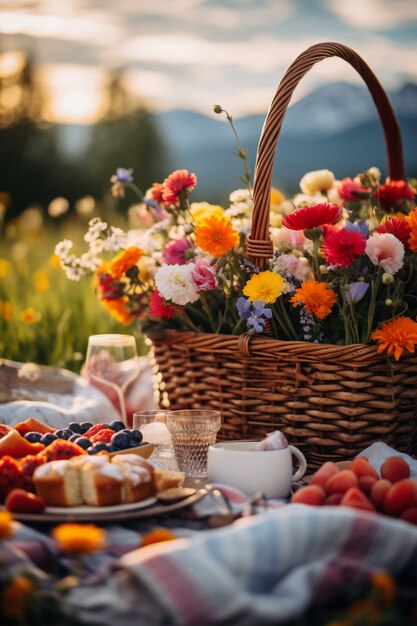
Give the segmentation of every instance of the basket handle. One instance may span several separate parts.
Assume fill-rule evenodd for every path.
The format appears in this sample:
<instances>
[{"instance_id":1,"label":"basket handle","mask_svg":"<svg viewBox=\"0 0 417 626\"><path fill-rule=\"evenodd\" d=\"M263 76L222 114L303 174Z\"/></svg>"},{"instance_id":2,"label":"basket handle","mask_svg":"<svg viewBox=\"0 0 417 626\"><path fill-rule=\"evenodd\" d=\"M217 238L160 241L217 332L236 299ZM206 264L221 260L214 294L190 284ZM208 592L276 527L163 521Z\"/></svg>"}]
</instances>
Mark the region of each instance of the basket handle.
<instances>
[{"instance_id":1,"label":"basket handle","mask_svg":"<svg viewBox=\"0 0 417 626\"><path fill-rule=\"evenodd\" d=\"M246 256L263 270L273 254L273 246L269 233L270 193L275 154L284 117L293 93L301 78L318 62L326 58L337 56L351 64L364 80L375 103L383 128L387 151L389 176L394 180L405 179L401 135L398 122L389 100L382 86L370 68L354 50L342 44L330 42L313 45L298 56L288 69L280 83L272 102L263 127L256 158L254 190L254 204L251 231L246 243Z\"/></svg>"}]
</instances>

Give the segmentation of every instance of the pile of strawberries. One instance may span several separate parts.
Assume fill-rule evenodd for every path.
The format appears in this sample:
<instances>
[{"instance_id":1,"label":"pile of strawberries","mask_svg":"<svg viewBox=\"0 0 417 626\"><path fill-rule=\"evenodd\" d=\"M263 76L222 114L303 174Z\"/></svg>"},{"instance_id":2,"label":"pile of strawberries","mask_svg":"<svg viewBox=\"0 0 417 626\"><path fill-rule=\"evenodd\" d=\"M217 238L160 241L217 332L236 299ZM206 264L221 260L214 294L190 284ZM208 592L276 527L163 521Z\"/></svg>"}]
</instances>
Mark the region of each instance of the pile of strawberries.
<instances>
[{"instance_id":1,"label":"pile of strawberries","mask_svg":"<svg viewBox=\"0 0 417 626\"><path fill-rule=\"evenodd\" d=\"M385 460L381 467L380 477L365 457L360 456L351 462L348 469L340 469L335 462L325 462L311 478L310 484L299 489L291 498L291 503L302 503L312 505L340 505L363 510L380 513L401 519L417 525L417 480L410 479L410 468L408 464L402 457L393 456Z\"/></svg>"}]
</instances>

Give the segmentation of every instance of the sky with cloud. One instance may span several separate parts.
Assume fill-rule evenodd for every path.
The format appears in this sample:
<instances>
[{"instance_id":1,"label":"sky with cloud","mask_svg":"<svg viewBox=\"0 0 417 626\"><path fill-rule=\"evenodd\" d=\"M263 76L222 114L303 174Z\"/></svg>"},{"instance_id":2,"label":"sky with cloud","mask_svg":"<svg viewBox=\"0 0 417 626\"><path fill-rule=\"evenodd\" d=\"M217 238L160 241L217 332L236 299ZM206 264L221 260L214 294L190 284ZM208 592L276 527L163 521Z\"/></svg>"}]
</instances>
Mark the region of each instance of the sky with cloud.
<instances>
[{"instance_id":1,"label":"sky with cloud","mask_svg":"<svg viewBox=\"0 0 417 626\"><path fill-rule=\"evenodd\" d=\"M397 88L405 82L417 82L417 2L413 0L116 0L72 0L0 1L0 51L25 50L33 56L49 89L55 109L70 115L78 107L81 113L98 106L108 70L123 69L127 87L146 97L151 106L158 109L187 108L210 114L213 103L219 103L237 116L266 111L278 82L294 58L310 45L322 41L339 41L355 49L368 63L388 90ZM304 79L295 94L298 98L323 83L342 80L356 82L360 80L350 66L337 58L319 63Z\"/></svg>"}]
</instances>

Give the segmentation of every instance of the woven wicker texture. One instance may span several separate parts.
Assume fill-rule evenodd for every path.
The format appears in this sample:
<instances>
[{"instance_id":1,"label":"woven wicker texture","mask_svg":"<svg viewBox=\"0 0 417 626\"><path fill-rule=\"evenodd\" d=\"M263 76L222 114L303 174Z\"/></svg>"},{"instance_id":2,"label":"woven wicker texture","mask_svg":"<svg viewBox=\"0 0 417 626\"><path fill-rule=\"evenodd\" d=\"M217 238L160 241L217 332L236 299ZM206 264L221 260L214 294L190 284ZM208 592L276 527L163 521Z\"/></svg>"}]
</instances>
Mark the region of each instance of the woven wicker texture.
<instances>
[{"instance_id":1,"label":"woven wicker texture","mask_svg":"<svg viewBox=\"0 0 417 626\"><path fill-rule=\"evenodd\" d=\"M404 452L417 453L417 355L404 356L399 363L390 363L387 358L377 354L375 346L361 345L337 346L275 340L267 337L231 336L202 333L168 331L162 339L154 341L155 358L162 378L161 390L164 400L172 409L189 408L218 408L222 414L222 427L219 439L261 438L276 428L282 430L290 441L304 452L311 469L316 469L323 461L349 459L375 441L381 440ZM269 202L275 153L284 116L292 94L299 81L315 63L329 57L338 56L351 64L364 79L377 107L386 141L389 173L394 180L404 178L401 137L397 120L384 90L366 63L351 49L336 43L324 43L313 46L300 55L289 68L279 86L266 119L258 149L254 190L254 207L251 234L247 242L247 257L264 269L273 252L269 234Z\"/></svg>"}]
</instances>

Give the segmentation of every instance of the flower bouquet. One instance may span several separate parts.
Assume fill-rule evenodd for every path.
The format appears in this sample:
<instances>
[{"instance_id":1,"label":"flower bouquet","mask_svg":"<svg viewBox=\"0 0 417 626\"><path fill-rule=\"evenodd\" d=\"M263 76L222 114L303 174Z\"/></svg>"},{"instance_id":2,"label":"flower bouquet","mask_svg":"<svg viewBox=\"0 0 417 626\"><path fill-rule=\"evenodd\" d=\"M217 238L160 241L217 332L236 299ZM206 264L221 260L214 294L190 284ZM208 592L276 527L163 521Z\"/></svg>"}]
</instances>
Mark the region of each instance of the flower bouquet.
<instances>
[{"instance_id":1,"label":"flower bouquet","mask_svg":"<svg viewBox=\"0 0 417 626\"><path fill-rule=\"evenodd\" d=\"M380 437L399 449L410 452L417 444L415 385L417 381L417 360L413 353L417 342L417 236L416 181L404 181L400 137L397 122L384 92L367 65L351 50L339 44L318 44L301 55L289 69L278 90L266 121L258 152L255 186L252 192L244 151L239 142L238 156L244 161L246 188L233 191L227 208L189 200L198 180L186 170L178 170L143 194L134 183L131 170L119 169L112 180L114 195L122 195L128 187L140 194L139 214L154 223L146 230L124 232L95 218L85 237L90 249L78 258L72 253L72 242L64 240L55 249L69 278L76 279L93 272L97 294L111 314L124 324L137 323L152 340L161 376L162 401L175 408L207 406L222 410L222 438L258 437L279 426L308 455L311 466L330 458L348 458ZM300 182L301 193L290 199L271 187L273 158L285 110L297 81L319 59L337 55L349 61L363 76L375 100L387 139L390 177L385 182L376 168L338 181L329 169L307 173Z\"/></svg>"}]
</instances>

